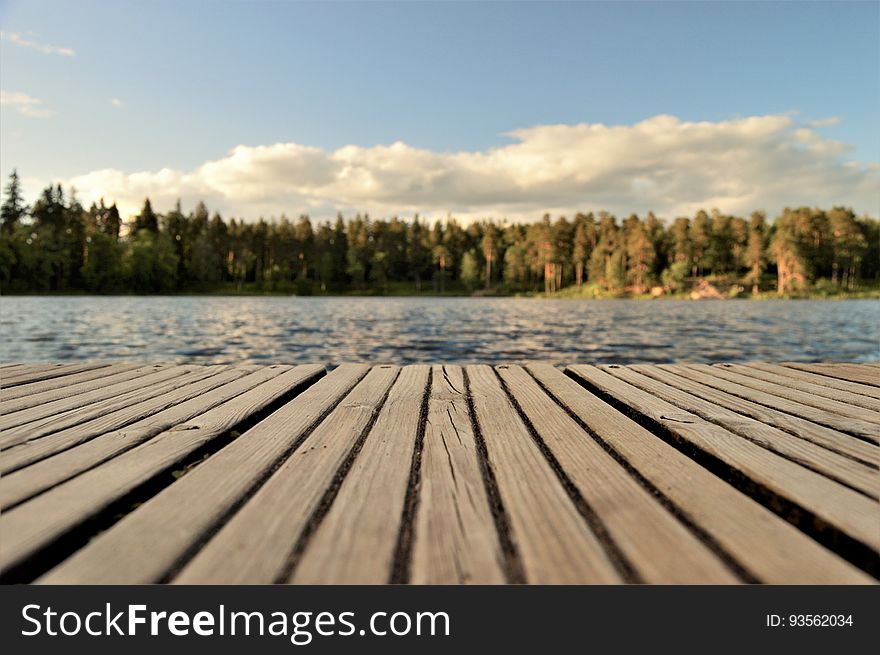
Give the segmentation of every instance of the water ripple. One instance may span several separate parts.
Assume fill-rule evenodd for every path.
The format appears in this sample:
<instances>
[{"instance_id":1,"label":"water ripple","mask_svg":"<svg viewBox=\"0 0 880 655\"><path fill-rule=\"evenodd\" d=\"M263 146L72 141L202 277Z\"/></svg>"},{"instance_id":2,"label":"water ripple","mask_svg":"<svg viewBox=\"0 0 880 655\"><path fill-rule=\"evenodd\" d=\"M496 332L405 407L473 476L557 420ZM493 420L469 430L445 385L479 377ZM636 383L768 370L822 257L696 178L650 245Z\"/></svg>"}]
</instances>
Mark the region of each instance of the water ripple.
<instances>
[{"instance_id":1,"label":"water ripple","mask_svg":"<svg viewBox=\"0 0 880 655\"><path fill-rule=\"evenodd\" d=\"M319 362L334 365L347 360L388 363L542 361L557 363L710 362L751 360L802 360L879 361L880 302L869 300L829 301L595 301L481 298L111 297L5 297L0 300L4 326L0 357L4 361L55 361L85 359L211 363Z\"/></svg>"}]
</instances>

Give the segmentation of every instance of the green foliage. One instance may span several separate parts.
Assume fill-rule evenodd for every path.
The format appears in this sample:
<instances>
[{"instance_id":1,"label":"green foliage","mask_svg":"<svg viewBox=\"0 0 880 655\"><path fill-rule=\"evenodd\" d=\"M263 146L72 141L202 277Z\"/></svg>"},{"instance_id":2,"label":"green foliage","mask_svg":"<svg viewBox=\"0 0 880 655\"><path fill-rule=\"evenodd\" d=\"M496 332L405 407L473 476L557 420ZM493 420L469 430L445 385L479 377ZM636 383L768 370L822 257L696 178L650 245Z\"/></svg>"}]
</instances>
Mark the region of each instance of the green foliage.
<instances>
[{"instance_id":1,"label":"green foliage","mask_svg":"<svg viewBox=\"0 0 880 655\"><path fill-rule=\"evenodd\" d=\"M690 264L686 261L677 261L663 271L661 277L662 284L666 290L672 292L679 291L683 289L688 276L690 272Z\"/></svg>"},{"instance_id":2,"label":"green foliage","mask_svg":"<svg viewBox=\"0 0 880 655\"><path fill-rule=\"evenodd\" d=\"M158 233L159 229L159 222L158 217L153 210L151 203L148 198L146 198L141 213L135 217L134 225L132 227L132 232L136 233L142 230L146 230L153 233Z\"/></svg>"},{"instance_id":3,"label":"green foliage","mask_svg":"<svg viewBox=\"0 0 880 655\"><path fill-rule=\"evenodd\" d=\"M166 234L156 234L148 229L140 229L129 242L129 248L126 259L125 275L131 289L140 293L166 293L176 289L178 262L171 240Z\"/></svg>"},{"instance_id":4,"label":"green foliage","mask_svg":"<svg viewBox=\"0 0 880 655\"><path fill-rule=\"evenodd\" d=\"M479 266L476 253L471 249L463 255L460 273L460 279L465 286L470 289L476 288L479 283L480 273Z\"/></svg>"},{"instance_id":5,"label":"green foliage","mask_svg":"<svg viewBox=\"0 0 880 655\"><path fill-rule=\"evenodd\" d=\"M27 207L22 197L21 192L19 178L15 168L10 175L10 180L4 191L4 200L0 208L0 232L8 234L12 233L20 223L27 215Z\"/></svg>"},{"instance_id":6,"label":"green foliage","mask_svg":"<svg viewBox=\"0 0 880 655\"><path fill-rule=\"evenodd\" d=\"M103 200L84 211L72 190L65 194L57 184L44 189L31 208L24 203L15 171L5 189L0 230L0 284L6 292L64 292L68 291L160 293L197 292L406 294L417 293L454 294L496 288L507 293L560 293L573 297L602 297L644 294L659 281L669 293L684 294L703 277L726 280L723 289L749 289L757 296L775 284L777 293L788 295L808 292L812 287L830 295L866 293L880 284L880 222L842 207L788 209L770 223L760 211L744 218L699 210L693 218L678 217L669 225L649 212L643 219L633 213L622 222L609 213L577 213L573 220L547 215L529 225L479 221L463 226L453 218L428 224L418 218L377 220L360 214L346 221L340 214L333 222L313 223L309 217L227 221L200 203L189 213L178 203L166 214L157 213L147 198L140 213L124 224L115 205L106 206Z\"/></svg>"},{"instance_id":7,"label":"green foliage","mask_svg":"<svg viewBox=\"0 0 880 655\"><path fill-rule=\"evenodd\" d=\"M123 281L123 246L111 236L102 232L96 232L86 238L86 246L84 252L84 261L81 271L84 289L94 293L104 293L124 290Z\"/></svg>"}]
</instances>

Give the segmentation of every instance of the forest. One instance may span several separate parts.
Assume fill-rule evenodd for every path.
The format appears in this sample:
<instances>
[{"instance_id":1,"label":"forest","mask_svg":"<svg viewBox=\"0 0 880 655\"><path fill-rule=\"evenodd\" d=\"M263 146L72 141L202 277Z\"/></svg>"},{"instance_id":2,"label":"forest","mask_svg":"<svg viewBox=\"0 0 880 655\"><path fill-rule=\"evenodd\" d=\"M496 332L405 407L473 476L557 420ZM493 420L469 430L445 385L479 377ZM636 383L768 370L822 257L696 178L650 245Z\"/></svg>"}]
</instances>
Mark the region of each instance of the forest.
<instances>
[{"instance_id":1,"label":"forest","mask_svg":"<svg viewBox=\"0 0 880 655\"><path fill-rule=\"evenodd\" d=\"M652 213L620 219L606 212L580 213L567 218L546 216L530 224L485 220L463 225L451 217L431 224L419 219L375 219L365 214L314 223L306 214L293 220L284 216L247 222L213 213L201 202L186 214L179 203L167 213L158 213L147 198L139 214L125 222L115 205L106 206L103 200L85 209L72 190L65 193L60 184L46 187L31 207L23 200L18 174L14 170L5 189L0 228L0 290L4 293L233 293L336 294L556 294L573 297L682 296L707 283L729 295L845 295L880 286L880 221L844 208L788 208L771 221L759 210L746 218L713 211L663 221Z\"/></svg>"}]
</instances>

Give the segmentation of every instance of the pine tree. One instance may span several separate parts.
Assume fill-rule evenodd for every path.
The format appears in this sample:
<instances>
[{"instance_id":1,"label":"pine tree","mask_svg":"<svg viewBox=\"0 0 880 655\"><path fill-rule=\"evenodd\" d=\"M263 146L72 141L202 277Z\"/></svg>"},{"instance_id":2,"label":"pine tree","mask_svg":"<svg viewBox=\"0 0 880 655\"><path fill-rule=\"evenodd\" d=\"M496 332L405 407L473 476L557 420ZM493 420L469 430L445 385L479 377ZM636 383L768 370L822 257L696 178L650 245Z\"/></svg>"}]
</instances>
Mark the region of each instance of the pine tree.
<instances>
[{"instance_id":1,"label":"pine tree","mask_svg":"<svg viewBox=\"0 0 880 655\"><path fill-rule=\"evenodd\" d=\"M575 219L575 229L572 246L572 261L574 268L576 285L581 288L584 278L585 263L589 260L596 241L595 223L592 213L586 215L578 213Z\"/></svg>"},{"instance_id":2,"label":"pine tree","mask_svg":"<svg viewBox=\"0 0 880 655\"><path fill-rule=\"evenodd\" d=\"M765 216L763 212L754 212L750 219L748 235L748 243L745 257L747 266L749 270L746 281L752 285L752 294L758 294L761 278L766 266L766 227Z\"/></svg>"},{"instance_id":3,"label":"pine tree","mask_svg":"<svg viewBox=\"0 0 880 655\"><path fill-rule=\"evenodd\" d=\"M708 268L710 253L709 251L712 237L710 220L705 211L699 210L696 215L689 231L689 238L691 246L692 268L692 276L702 275Z\"/></svg>"},{"instance_id":4,"label":"pine tree","mask_svg":"<svg viewBox=\"0 0 880 655\"><path fill-rule=\"evenodd\" d=\"M468 250L462 257L460 277L461 282L469 289L473 289L477 286L480 275L477 254L472 250Z\"/></svg>"},{"instance_id":5,"label":"pine tree","mask_svg":"<svg viewBox=\"0 0 880 655\"><path fill-rule=\"evenodd\" d=\"M774 236L770 246L770 253L777 266L777 293L782 295L791 290L803 287L807 280L808 265L798 233L799 226L798 213L786 209L783 214L776 220Z\"/></svg>"},{"instance_id":6,"label":"pine tree","mask_svg":"<svg viewBox=\"0 0 880 655\"><path fill-rule=\"evenodd\" d=\"M0 234L10 235L27 215L28 208L22 197L19 178L17 170L13 169L9 182L4 192L5 197L0 210Z\"/></svg>"},{"instance_id":7,"label":"pine tree","mask_svg":"<svg viewBox=\"0 0 880 655\"><path fill-rule=\"evenodd\" d=\"M852 211L842 207L834 207L828 214L832 239L832 272L831 279L834 284L838 284L844 288L850 290L854 288L858 277L859 267L867 251L867 241L858 224Z\"/></svg>"},{"instance_id":8,"label":"pine tree","mask_svg":"<svg viewBox=\"0 0 880 655\"><path fill-rule=\"evenodd\" d=\"M136 234L139 230L146 230L158 235L159 230L159 222L158 217L153 210L150 200L146 198L141 212L135 218L132 228L132 232Z\"/></svg>"},{"instance_id":9,"label":"pine tree","mask_svg":"<svg viewBox=\"0 0 880 655\"><path fill-rule=\"evenodd\" d=\"M633 286L633 291L638 294L643 293L647 290L647 286L656 256L652 242L643 223L637 220L626 233L626 246L627 264L629 280Z\"/></svg>"},{"instance_id":10,"label":"pine tree","mask_svg":"<svg viewBox=\"0 0 880 655\"><path fill-rule=\"evenodd\" d=\"M670 230L670 236L672 243L673 261L677 263L685 263L689 268L692 262L692 244L690 238L690 220L686 217L680 217L675 219Z\"/></svg>"},{"instance_id":11,"label":"pine tree","mask_svg":"<svg viewBox=\"0 0 880 655\"><path fill-rule=\"evenodd\" d=\"M491 223L487 223L485 229L481 243L483 256L485 261L485 288L489 289L491 285L492 273L492 264L497 254L497 228ZM461 265L464 266L464 260ZM461 278L464 279L464 273Z\"/></svg>"}]
</instances>

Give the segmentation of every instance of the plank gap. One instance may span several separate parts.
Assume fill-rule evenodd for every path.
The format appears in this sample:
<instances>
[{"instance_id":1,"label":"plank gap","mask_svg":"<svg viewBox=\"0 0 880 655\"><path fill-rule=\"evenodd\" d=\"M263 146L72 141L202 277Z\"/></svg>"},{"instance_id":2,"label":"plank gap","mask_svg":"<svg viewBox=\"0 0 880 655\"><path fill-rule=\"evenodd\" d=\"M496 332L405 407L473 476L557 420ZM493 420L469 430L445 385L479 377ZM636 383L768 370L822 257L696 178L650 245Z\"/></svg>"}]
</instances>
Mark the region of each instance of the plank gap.
<instances>
[{"instance_id":1,"label":"plank gap","mask_svg":"<svg viewBox=\"0 0 880 655\"><path fill-rule=\"evenodd\" d=\"M157 584L168 584L180 573L194 556L218 533L231 517L235 515L259 490L291 456L323 421L337 408L368 373L368 368L353 381L345 392L341 394L336 402L328 405L290 446L281 453L274 461L234 503L214 522L212 526L201 534L200 538L194 541L157 580Z\"/></svg>"},{"instance_id":2,"label":"plank gap","mask_svg":"<svg viewBox=\"0 0 880 655\"><path fill-rule=\"evenodd\" d=\"M307 520L284 564L278 572L274 580L274 584L285 584L292 577L298 563L306 549L312 536L329 510L346 476L378 418L381 411L400 375L399 369L391 383L385 391L380 401L372 409L372 413L368 422L335 473L333 478L311 515ZM383 366L379 368L388 368L388 366Z\"/></svg>"},{"instance_id":3,"label":"plank gap","mask_svg":"<svg viewBox=\"0 0 880 655\"><path fill-rule=\"evenodd\" d=\"M696 415L705 421L724 429L778 456L837 483L872 500L878 500L877 494L866 491L849 481L841 474L836 474L824 469L803 457L799 457L788 453L768 441L757 438L751 435L741 427L718 418L707 412L686 404L669 396L662 396L664 401L685 411ZM648 388L642 387L640 383L629 378L614 376L620 380L649 393L654 393ZM851 460L877 470L877 465L869 462L864 462L854 457L847 457ZM653 382L653 378L645 376L639 371L634 369L626 369L632 371L640 377ZM829 448L824 449L841 456L845 455ZM699 399L686 391L681 391L688 396ZM814 444L818 447L825 447L821 444ZM676 420L667 416L667 420Z\"/></svg>"},{"instance_id":4,"label":"plank gap","mask_svg":"<svg viewBox=\"0 0 880 655\"><path fill-rule=\"evenodd\" d=\"M213 439L209 440L172 465L165 468L111 502L100 512L73 526L68 530L59 534L45 546L0 572L0 584L31 582L59 564L94 538L117 523L126 515L176 481L179 477L208 460L214 454L281 407L317 380L321 376L312 376L282 394L262 408L250 414Z\"/></svg>"},{"instance_id":5,"label":"plank gap","mask_svg":"<svg viewBox=\"0 0 880 655\"><path fill-rule=\"evenodd\" d=\"M418 505L421 476L421 466L431 393L433 384L433 372L429 369L426 386L421 404L418 428L411 461L411 465L407 488L391 573L389 579L389 584L408 584L410 579L415 528L415 519Z\"/></svg>"},{"instance_id":6,"label":"plank gap","mask_svg":"<svg viewBox=\"0 0 880 655\"><path fill-rule=\"evenodd\" d=\"M745 583L755 584L763 582L731 555L708 533L687 515L684 511L648 480L637 469L603 438L590 427L574 412L557 397L530 369L526 368L527 372L550 398L570 416L581 428L640 484L651 494L681 523L700 541L721 560L726 564L731 571Z\"/></svg>"},{"instance_id":7,"label":"plank gap","mask_svg":"<svg viewBox=\"0 0 880 655\"><path fill-rule=\"evenodd\" d=\"M509 584L526 584L525 569L512 535L510 519L502 501L497 481L488 456L488 451L475 409L469 375L466 368L462 368L462 373L464 384L464 394L474 436L481 473L504 559L504 566L506 578Z\"/></svg>"},{"instance_id":8,"label":"plank gap","mask_svg":"<svg viewBox=\"0 0 880 655\"><path fill-rule=\"evenodd\" d=\"M676 449L782 518L813 539L851 563L876 578L880 578L880 557L876 551L832 526L809 510L783 497L757 482L714 455L703 450L675 434L657 421L620 401L583 378L566 371L567 375L596 396L633 420Z\"/></svg>"},{"instance_id":9,"label":"plank gap","mask_svg":"<svg viewBox=\"0 0 880 655\"><path fill-rule=\"evenodd\" d=\"M560 483L578 511L594 534L609 558L625 582L632 584L641 584L645 582L632 564L618 546L594 508L587 502L541 437L504 380L493 367L494 372L507 396L539 450L547 461Z\"/></svg>"}]
</instances>

